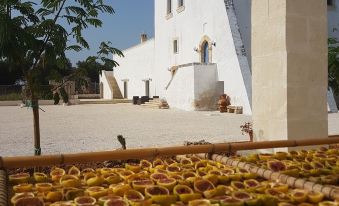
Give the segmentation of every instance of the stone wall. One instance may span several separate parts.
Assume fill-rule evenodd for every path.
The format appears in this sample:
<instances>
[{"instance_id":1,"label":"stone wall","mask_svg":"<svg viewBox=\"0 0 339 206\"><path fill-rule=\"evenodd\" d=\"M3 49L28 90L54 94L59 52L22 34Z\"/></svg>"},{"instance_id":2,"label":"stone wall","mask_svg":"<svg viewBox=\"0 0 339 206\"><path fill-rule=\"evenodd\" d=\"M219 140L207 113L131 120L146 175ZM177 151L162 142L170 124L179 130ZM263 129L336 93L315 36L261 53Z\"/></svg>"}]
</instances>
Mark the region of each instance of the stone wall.
<instances>
[{"instance_id":1,"label":"stone wall","mask_svg":"<svg viewBox=\"0 0 339 206\"><path fill-rule=\"evenodd\" d=\"M256 0L252 5L252 54L253 88L253 116L255 139L258 141L284 139L313 138L327 137L328 124L327 114L327 11L326 1L312 0Z\"/></svg>"}]
</instances>

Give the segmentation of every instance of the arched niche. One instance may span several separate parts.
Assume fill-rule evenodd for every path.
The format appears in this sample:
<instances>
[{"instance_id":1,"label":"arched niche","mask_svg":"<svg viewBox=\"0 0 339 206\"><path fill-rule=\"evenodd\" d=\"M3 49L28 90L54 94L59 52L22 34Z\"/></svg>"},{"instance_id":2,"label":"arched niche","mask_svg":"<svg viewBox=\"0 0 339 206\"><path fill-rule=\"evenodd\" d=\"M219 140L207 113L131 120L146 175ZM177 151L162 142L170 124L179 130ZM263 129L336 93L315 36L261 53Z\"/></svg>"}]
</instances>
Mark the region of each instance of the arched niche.
<instances>
[{"instance_id":1,"label":"arched niche","mask_svg":"<svg viewBox=\"0 0 339 206\"><path fill-rule=\"evenodd\" d=\"M200 58L200 62L203 63L207 64L212 62L212 42L210 38L206 35L204 36L203 36L200 42L199 47Z\"/></svg>"}]
</instances>

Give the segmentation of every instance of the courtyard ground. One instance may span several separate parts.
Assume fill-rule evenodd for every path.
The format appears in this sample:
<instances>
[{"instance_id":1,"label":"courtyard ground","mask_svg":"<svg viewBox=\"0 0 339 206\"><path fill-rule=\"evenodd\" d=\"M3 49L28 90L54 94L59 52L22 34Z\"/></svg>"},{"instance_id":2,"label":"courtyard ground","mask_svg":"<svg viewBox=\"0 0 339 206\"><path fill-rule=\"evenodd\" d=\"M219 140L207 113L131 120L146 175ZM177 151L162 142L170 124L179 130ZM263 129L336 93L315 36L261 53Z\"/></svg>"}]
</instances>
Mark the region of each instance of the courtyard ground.
<instances>
[{"instance_id":1,"label":"courtyard ground","mask_svg":"<svg viewBox=\"0 0 339 206\"><path fill-rule=\"evenodd\" d=\"M183 145L184 141L198 141L203 139L210 142L222 142L243 141L248 140L247 136L241 134L240 125L247 121L251 121L251 117L245 115L225 114L221 114L217 112L187 112L173 109L169 110L157 110L145 108L128 104L117 104L113 105L81 105L65 107L61 106L41 106L46 112L40 112L41 132L41 145L43 154L72 153L78 152L111 150L121 147L115 137L121 133L126 139L128 148L145 147L160 147L178 145ZM0 107L0 156L33 155L33 142L32 113L29 109L17 107ZM339 114L329 114L329 134L339 134Z\"/></svg>"}]
</instances>

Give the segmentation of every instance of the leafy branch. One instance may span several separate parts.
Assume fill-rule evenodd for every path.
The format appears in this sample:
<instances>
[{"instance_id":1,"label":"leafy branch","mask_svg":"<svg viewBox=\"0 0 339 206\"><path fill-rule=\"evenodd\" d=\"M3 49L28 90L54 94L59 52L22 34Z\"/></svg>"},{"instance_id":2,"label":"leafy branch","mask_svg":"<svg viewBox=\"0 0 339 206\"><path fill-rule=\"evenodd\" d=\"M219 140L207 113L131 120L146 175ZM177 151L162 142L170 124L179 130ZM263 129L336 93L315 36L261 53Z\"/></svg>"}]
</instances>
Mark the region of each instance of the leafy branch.
<instances>
[{"instance_id":1,"label":"leafy branch","mask_svg":"<svg viewBox=\"0 0 339 206\"><path fill-rule=\"evenodd\" d=\"M110 54L116 55L120 57L124 57L124 55L119 49L112 47L111 46L112 43L108 41L109 42L101 42L99 49L98 53L97 51L97 56L92 56L88 57L86 61L89 63L93 62L97 62L97 60L101 61L104 65L111 68L119 66L118 61L117 63L114 59L110 58L109 57Z\"/></svg>"}]
</instances>

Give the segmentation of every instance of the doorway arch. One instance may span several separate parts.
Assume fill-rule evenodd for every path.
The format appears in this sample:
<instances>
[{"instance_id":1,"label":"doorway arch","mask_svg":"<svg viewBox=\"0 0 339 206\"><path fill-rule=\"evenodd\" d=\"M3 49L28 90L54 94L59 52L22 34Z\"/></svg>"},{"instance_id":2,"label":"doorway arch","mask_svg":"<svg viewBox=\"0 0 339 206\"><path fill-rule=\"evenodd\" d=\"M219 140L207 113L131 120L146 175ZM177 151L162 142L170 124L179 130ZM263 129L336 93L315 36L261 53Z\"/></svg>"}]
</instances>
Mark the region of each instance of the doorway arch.
<instances>
[{"instance_id":1,"label":"doorway arch","mask_svg":"<svg viewBox=\"0 0 339 206\"><path fill-rule=\"evenodd\" d=\"M200 57L200 62L206 64L211 63L212 61L212 42L210 38L209 37L205 35L201 40L199 45Z\"/></svg>"}]
</instances>

